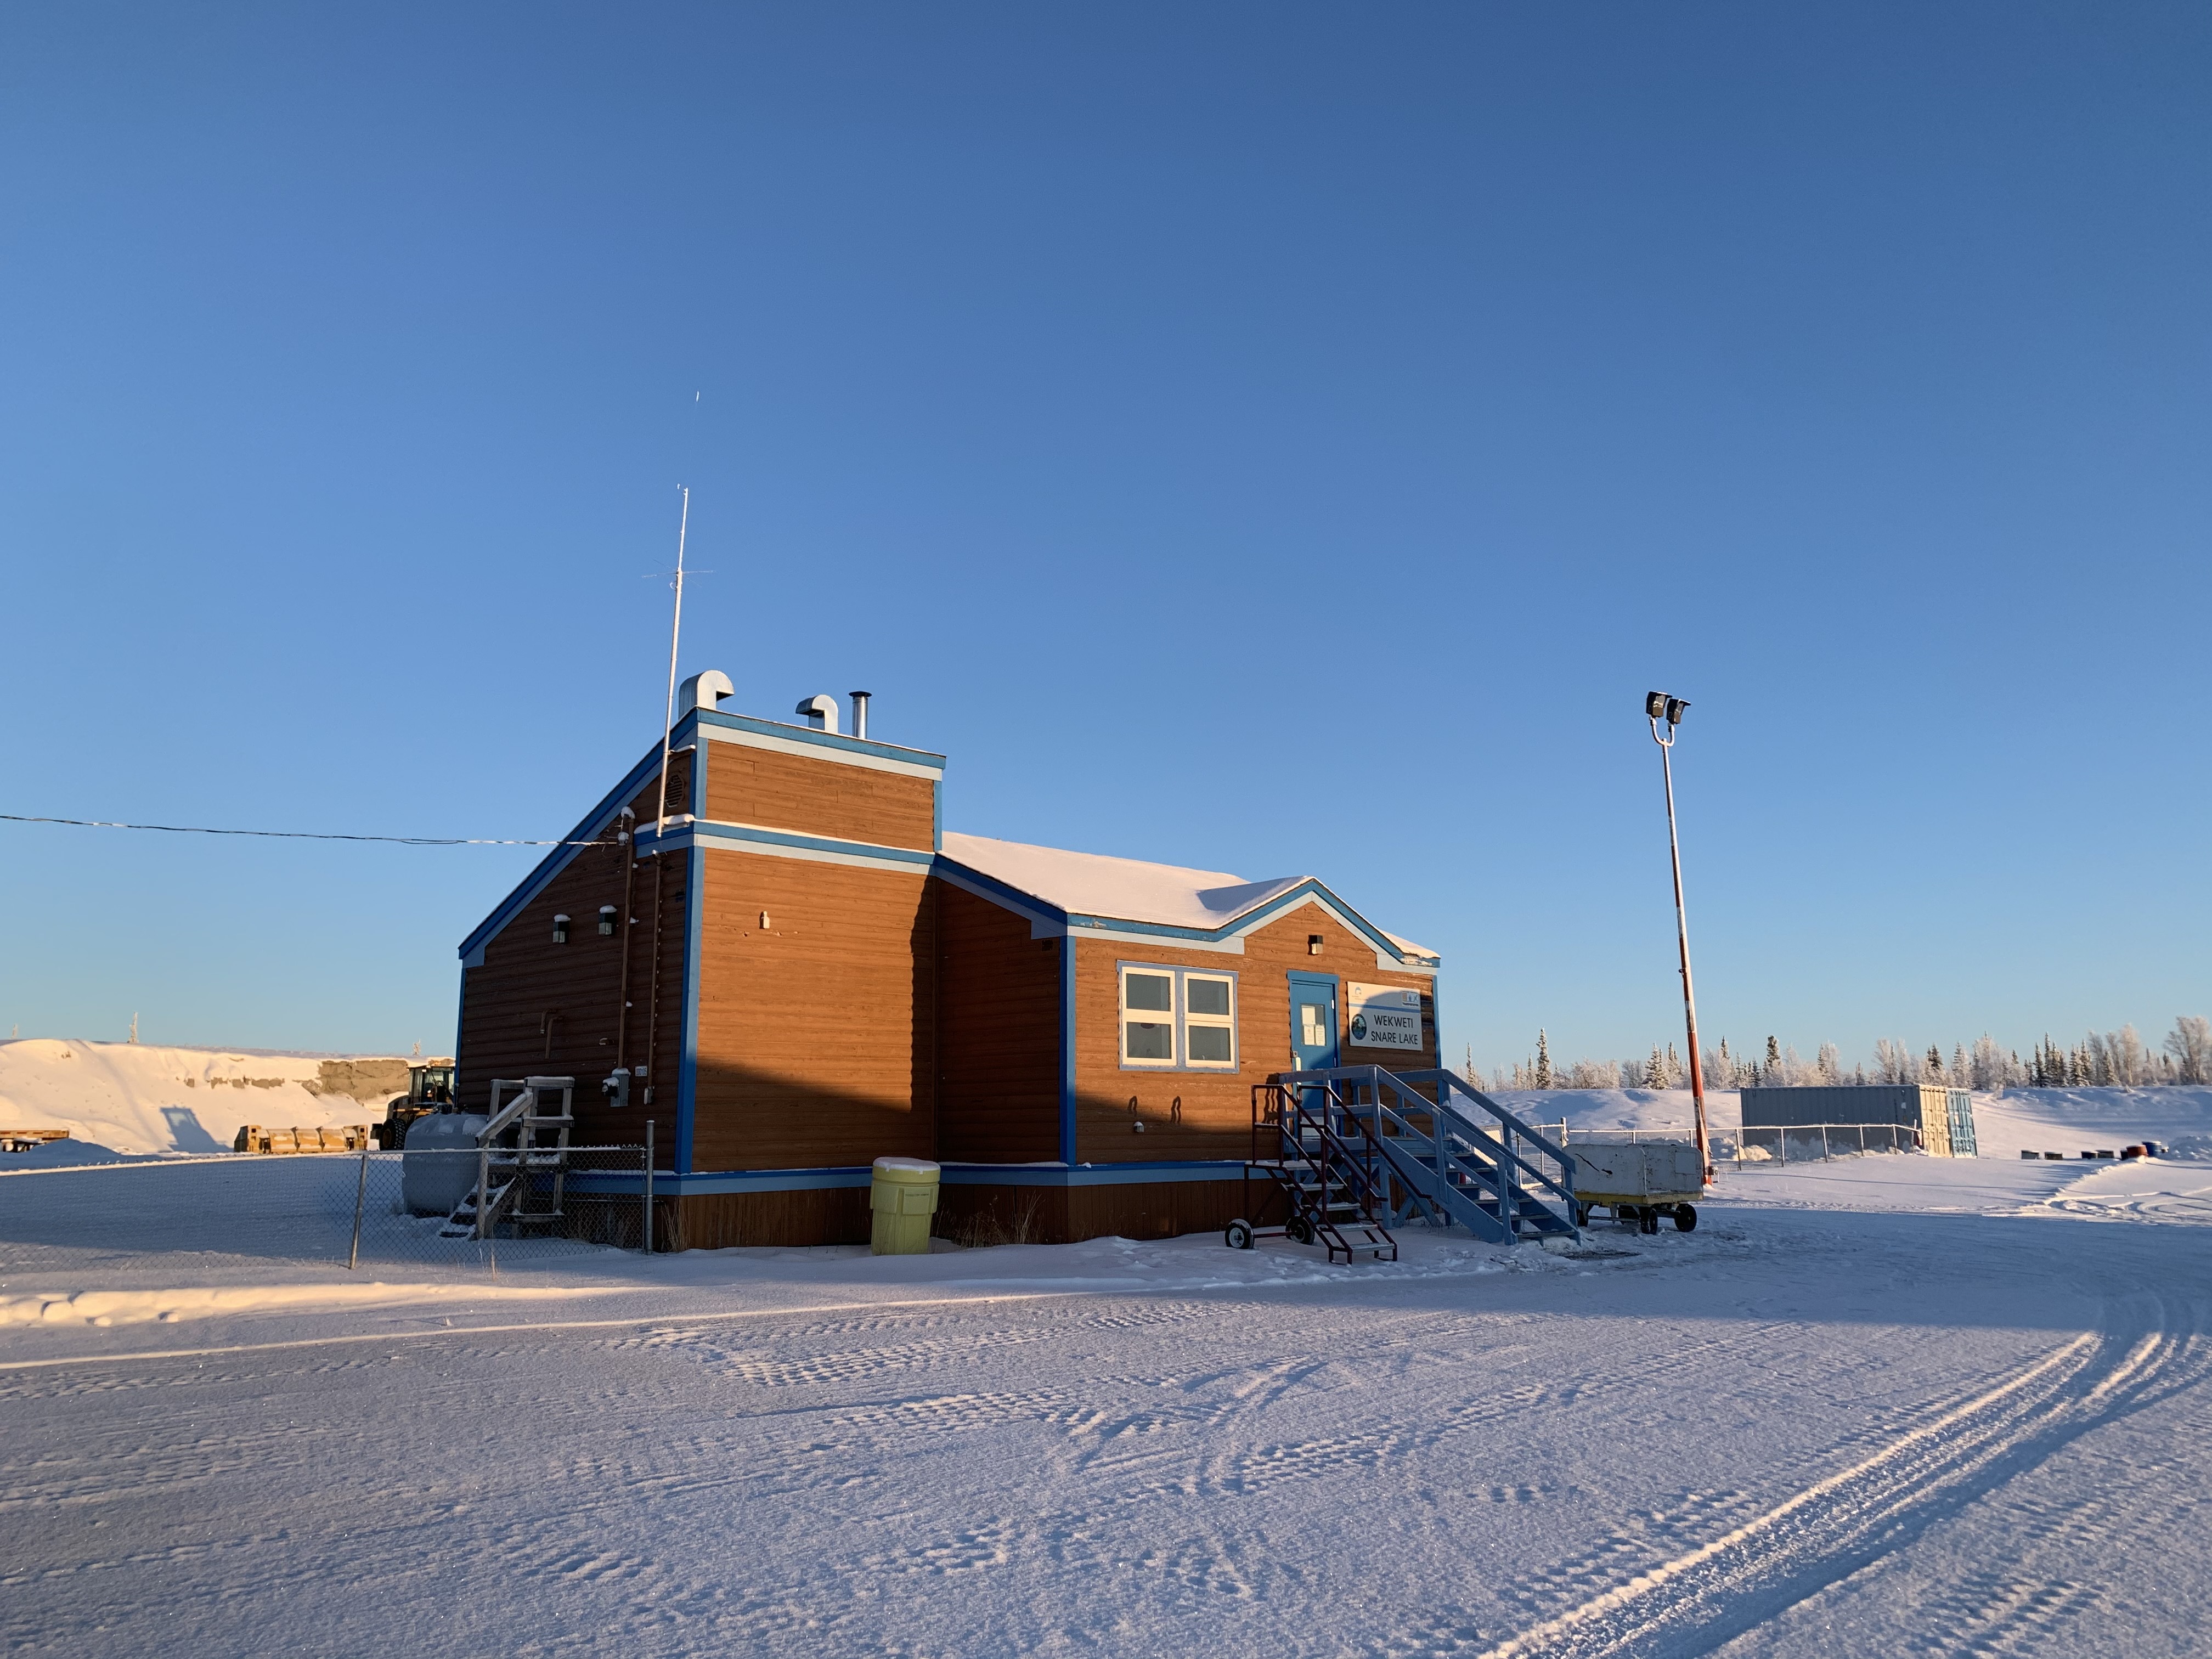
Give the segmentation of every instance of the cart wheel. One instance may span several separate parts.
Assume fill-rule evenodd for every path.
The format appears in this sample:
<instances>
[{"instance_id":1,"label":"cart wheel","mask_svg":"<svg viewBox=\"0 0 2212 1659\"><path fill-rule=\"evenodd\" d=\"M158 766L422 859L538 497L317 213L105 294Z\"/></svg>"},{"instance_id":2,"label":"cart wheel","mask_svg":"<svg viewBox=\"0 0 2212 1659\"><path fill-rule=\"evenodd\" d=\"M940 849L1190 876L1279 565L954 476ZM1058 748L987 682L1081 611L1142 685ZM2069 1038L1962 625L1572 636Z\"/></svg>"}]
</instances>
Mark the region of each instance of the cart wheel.
<instances>
[{"instance_id":1,"label":"cart wheel","mask_svg":"<svg viewBox=\"0 0 2212 1659\"><path fill-rule=\"evenodd\" d=\"M1243 1250L1255 1248L1253 1230L1249 1223L1238 1218L1229 1223L1224 1231L1224 1241L1229 1249Z\"/></svg>"},{"instance_id":2,"label":"cart wheel","mask_svg":"<svg viewBox=\"0 0 2212 1659\"><path fill-rule=\"evenodd\" d=\"M1659 1230L1659 1210L1655 1206L1644 1206L1640 1210L1641 1232L1647 1235L1656 1235Z\"/></svg>"},{"instance_id":3,"label":"cart wheel","mask_svg":"<svg viewBox=\"0 0 2212 1659\"><path fill-rule=\"evenodd\" d=\"M1697 1214L1694 1206L1688 1203L1680 1203L1674 1206L1674 1221L1679 1231L1686 1232L1694 1231L1697 1224Z\"/></svg>"},{"instance_id":4,"label":"cart wheel","mask_svg":"<svg viewBox=\"0 0 2212 1659\"><path fill-rule=\"evenodd\" d=\"M1640 1231L1640 1218L1638 1208L1632 1205L1615 1205L1613 1208L1613 1216L1616 1222L1621 1224L1638 1227Z\"/></svg>"},{"instance_id":5,"label":"cart wheel","mask_svg":"<svg viewBox=\"0 0 2212 1659\"><path fill-rule=\"evenodd\" d=\"M1287 1237L1293 1242L1302 1245L1312 1243L1315 1235L1314 1227L1304 1215L1294 1213L1286 1222L1285 1231Z\"/></svg>"},{"instance_id":6,"label":"cart wheel","mask_svg":"<svg viewBox=\"0 0 2212 1659\"><path fill-rule=\"evenodd\" d=\"M1590 1209L1587 1206L1578 1206L1576 1212L1576 1224L1579 1227L1588 1227L1590 1217Z\"/></svg>"}]
</instances>

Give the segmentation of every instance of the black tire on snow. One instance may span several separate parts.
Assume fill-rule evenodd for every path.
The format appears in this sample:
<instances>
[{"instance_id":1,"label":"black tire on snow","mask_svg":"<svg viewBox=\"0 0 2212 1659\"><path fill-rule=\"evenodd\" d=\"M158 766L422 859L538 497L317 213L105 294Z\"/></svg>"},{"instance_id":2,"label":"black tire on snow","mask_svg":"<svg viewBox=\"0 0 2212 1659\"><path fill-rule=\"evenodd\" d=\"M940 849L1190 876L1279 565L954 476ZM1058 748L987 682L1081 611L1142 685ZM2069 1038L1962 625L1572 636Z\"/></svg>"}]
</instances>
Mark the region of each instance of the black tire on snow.
<instances>
[{"instance_id":1,"label":"black tire on snow","mask_svg":"<svg viewBox=\"0 0 2212 1659\"><path fill-rule=\"evenodd\" d=\"M1674 1206L1674 1222L1679 1231L1686 1232L1694 1231L1697 1224L1697 1213L1694 1206L1688 1203L1680 1203Z\"/></svg>"},{"instance_id":2,"label":"black tire on snow","mask_svg":"<svg viewBox=\"0 0 2212 1659\"><path fill-rule=\"evenodd\" d=\"M1249 1249L1255 1247L1253 1230L1249 1223L1238 1218L1229 1223L1224 1231L1224 1242L1231 1249Z\"/></svg>"}]
</instances>

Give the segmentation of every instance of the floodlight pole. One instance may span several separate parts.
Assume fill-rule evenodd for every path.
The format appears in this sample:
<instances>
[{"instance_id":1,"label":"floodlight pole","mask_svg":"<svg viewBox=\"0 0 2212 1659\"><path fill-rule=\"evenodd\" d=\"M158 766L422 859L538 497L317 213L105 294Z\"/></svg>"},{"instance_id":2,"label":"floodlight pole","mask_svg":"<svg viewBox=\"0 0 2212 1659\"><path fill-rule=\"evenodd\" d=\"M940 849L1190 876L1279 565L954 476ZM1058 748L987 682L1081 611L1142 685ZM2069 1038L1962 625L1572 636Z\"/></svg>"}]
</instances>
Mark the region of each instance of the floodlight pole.
<instances>
[{"instance_id":1,"label":"floodlight pole","mask_svg":"<svg viewBox=\"0 0 2212 1659\"><path fill-rule=\"evenodd\" d=\"M1711 1186L1715 1176L1710 1151L1701 1052L1698 1033L1671 771L1671 747L1686 702L1669 696L1655 713L1660 694L1652 694L1646 704L1654 740L1662 749L1682 987L1684 994L1689 1068L1694 1103L1696 1146L1704 1183Z\"/></svg>"}]
</instances>

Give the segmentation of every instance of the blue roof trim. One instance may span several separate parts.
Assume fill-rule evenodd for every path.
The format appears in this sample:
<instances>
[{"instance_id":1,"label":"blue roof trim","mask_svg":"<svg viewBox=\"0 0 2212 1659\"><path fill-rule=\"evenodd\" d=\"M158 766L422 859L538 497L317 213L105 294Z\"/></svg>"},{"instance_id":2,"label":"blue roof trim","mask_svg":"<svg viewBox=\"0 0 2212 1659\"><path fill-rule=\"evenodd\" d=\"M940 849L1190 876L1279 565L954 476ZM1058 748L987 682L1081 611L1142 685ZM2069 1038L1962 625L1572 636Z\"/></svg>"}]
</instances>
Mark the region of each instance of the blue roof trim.
<instances>
[{"instance_id":1,"label":"blue roof trim","mask_svg":"<svg viewBox=\"0 0 2212 1659\"><path fill-rule=\"evenodd\" d=\"M679 736L691 722L795 741L840 751L933 768L942 773L946 758L939 754L824 732L812 727L700 708L688 713L675 728Z\"/></svg>"},{"instance_id":2,"label":"blue roof trim","mask_svg":"<svg viewBox=\"0 0 2212 1659\"><path fill-rule=\"evenodd\" d=\"M1054 1188L1078 1188L1239 1179L1246 1168L1240 1161L1187 1160L1121 1164L942 1164L942 1183L946 1186L1000 1185ZM678 1173L656 1170L653 1185L656 1196L729 1193L865 1188L872 1184L872 1169L866 1165ZM568 1176L570 1189L593 1194L621 1194L640 1190L641 1175L625 1171L579 1171Z\"/></svg>"},{"instance_id":3,"label":"blue roof trim","mask_svg":"<svg viewBox=\"0 0 2212 1659\"><path fill-rule=\"evenodd\" d=\"M457 954L463 958L495 934L583 849L576 846L555 848L461 944ZM562 840L571 842L592 840L603 831L647 778L658 773L660 749L657 744Z\"/></svg>"},{"instance_id":4,"label":"blue roof trim","mask_svg":"<svg viewBox=\"0 0 2212 1659\"><path fill-rule=\"evenodd\" d=\"M1047 900L1031 895L940 853L935 863L957 872L963 884L982 890L977 896L987 897L997 896L1022 909L1065 922L1068 920L1066 912Z\"/></svg>"},{"instance_id":5,"label":"blue roof trim","mask_svg":"<svg viewBox=\"0 0 2212 1659\"><path fill-rule=\"evenodd\" d=\"M1170 939L1181 939L1209 943L1235 938L1311 896L1319 896L1338 911L1379 951L1400 962L1424 967L1430 964L1400 950L1389 938L1317 878L1309 878L1215 928L1206 929L1065 911L1048 901L1013 886L949 856L939 854L939 865L957 872L963 883L1001 896L1012 905L1059 920L1068 927L1072 937L1081 938L1083 928Z\"/></svg>"},{"instance_id":6,"label":"blue roof trim","mask_svg":"<svg viewBox=\"0 0 2212 1659\"><path fill-rule=\"evenodd\" d=\"M1298 884L1243 913L1217 929L1206 929L1127 920L1106 915L1072 915L1067 918L1071 927L1096 927L1103 931L1212 942L1237 937L1261 925L1277 915L1315 896L1324 899L1378 951L1401 962L1413 961L1361 915L1316 878L1308 878Z\"/></svg>"},{"instance_id":7,"label":"blue roof trim","mask_svg":"<svg viewBox=\"0 0 2212 1659\"><path fill-rule=\"evenodd\" d=\"M926 872L937 856L928 850L886 846L752 827L695 820L671 830L666 844L672 847L681 845L678 836L696 842L732 842L779 846L915 865ZM659 842L653 830L641 830L640 842L649 846Z\"/></svg>"}]
</instances>

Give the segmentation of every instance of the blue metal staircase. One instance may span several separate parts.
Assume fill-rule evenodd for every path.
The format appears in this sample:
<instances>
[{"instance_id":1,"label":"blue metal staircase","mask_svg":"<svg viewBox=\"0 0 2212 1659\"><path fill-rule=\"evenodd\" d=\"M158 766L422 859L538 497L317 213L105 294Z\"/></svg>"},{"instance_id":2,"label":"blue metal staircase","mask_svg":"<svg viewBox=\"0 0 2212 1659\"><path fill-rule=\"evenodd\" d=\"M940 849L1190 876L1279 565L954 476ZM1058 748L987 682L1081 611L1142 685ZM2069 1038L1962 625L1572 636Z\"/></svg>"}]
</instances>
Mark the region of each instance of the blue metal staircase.
<instances>
[{"instance_id":1,"label":"blue metal staircase","mask_svg":"<svg viewBox=\"0 0 2212 1659\"><path fill-rule=\"evenodd\" d=\"M1301 1103L1301 1114L1335 1126L1336 1138L1348 1147L1371 1145L1383 1164L1383 1180L1370 1184L1379 1200L1378 1224L1396 1224L1414 1218L1433 1225L1459 1224L1487 1243L1506 1243L1554 1237L1579 1239L1572 1161L1564 1148L1448 1069L1394 1073L1376 1065L1277 1074L1259 1089Z\"/></svg>"}]
</instances>

